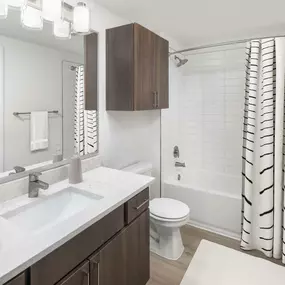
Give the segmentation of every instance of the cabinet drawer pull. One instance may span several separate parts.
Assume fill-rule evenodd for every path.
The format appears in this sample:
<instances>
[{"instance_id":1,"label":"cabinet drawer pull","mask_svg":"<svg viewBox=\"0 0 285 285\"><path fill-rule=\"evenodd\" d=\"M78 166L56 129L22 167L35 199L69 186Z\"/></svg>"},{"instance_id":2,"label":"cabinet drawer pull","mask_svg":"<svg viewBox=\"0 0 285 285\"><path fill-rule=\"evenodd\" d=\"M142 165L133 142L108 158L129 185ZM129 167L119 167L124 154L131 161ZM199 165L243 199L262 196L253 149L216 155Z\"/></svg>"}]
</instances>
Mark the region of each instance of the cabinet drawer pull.
<instances>
[{"instance_id":1,"label":"cabinet drawer pull","mask_svg":"<svg viewBox=\"0 0 285 285\"><path fill-rule=\"evenodd\" d=\"M154 103L153 104L153 108L157 108L157 101L156 92L154 91L152 92L154 99L153 97Z\"/></svg>"},{"instance_id":2,"label":"cabinet drawer pull","mask_svg":"<svg viewBox=\"0 0 285 285\"><path fill-rule=\"evenodd\" d=\"M160 103L160 99L159 92L156 92L157 100L157 106L155 107L159 108Z\"/></svg>"},{"instance_id":3,"label":"cabinet drawer pull","mask_svg":"<svg viewBox=\"0 0 285 285\"><path fill-rule=\"evenodd\" d=\"M149 202L149 199L143 202L143 203L136 207L134 207L135 210L139 210L140 209L144 206Z\"/></svg>"}]
</instances>

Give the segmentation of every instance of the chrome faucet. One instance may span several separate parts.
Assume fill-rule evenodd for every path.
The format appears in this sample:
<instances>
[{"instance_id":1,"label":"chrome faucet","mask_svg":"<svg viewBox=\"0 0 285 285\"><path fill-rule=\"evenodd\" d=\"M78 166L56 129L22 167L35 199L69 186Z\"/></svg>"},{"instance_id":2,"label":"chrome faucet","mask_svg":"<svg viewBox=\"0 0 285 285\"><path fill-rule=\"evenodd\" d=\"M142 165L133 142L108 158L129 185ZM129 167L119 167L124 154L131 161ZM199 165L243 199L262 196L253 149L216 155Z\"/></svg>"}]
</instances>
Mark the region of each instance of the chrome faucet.
<instances>
[{"instance_id":1,"label":"chrome faucet","mask_svg":"<svg viewBox=\"0 0 285 285\"><path fill-rule=\"evenodd\" d=\"M9 175L11 175L19 173L26 171L27 170L23 167L19 166L16 166L13 168L15 172L10 172Z\"/></svg>"},{"instance_id":2,"label":"chrome faucet","mask_svg":"<svg viewBox=\"0 0 285 285\"><path fill-rule=\"evenodd\" d=\"M186 167L186 164L181 162L175 162L175 167Z\"/></svg>"},{"instance_id":3,"label":"chrome faucet","mask_svg":"<svg viewBox=\"0 0 285 285\"><path fill-rule=\"evenodd\" d=\"M39 176L43 174L42 173L36 172L34 173L29 174L29 188L28 197L30 198L34 198L38 197L39 193L39 189L47 190L49 188L49 184L40 180L39 181Z\"/></svg>"}]
</instances>

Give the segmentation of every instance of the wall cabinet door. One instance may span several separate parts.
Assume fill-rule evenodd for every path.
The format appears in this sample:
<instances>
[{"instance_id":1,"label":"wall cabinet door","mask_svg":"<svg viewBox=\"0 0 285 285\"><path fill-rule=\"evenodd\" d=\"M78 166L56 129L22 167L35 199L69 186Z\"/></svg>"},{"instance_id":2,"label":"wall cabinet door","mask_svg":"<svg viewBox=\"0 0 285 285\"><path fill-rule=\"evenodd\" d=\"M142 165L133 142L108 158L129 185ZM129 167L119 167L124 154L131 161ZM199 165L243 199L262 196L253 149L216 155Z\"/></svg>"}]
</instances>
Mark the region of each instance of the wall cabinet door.
<instances>
[{"instance_id":1,"label":"wall cabinet door","mask_svg":"<svg viewBox=\"0 0 285 285\"><path fill-rule=\"evenodd\" d=\"M89 262L87 261L74 270L69 274L61 281L56 284L57 285L89 285Z\"/></svg>"},{"instance_id":2,"label":"wall cabinet door","mask_svg":"<svg viewBox=\"0 0 285 285\"><path fill-rule=\"evenodd\" d=\"M21 274L16 277L10 281L4 284L7 285L26 285L26 276L25 272Z\"/></svg>"},{"instance_id":3,"label":"wall cabinet door","mask_svg":"<svg viewBox=\"0 0 285 285\"><path fill-rule=\"evenodd\" d=\"M156 66L156 45L157 35L137 24L135 24L134 27L134 83L134 110L150 110L157 107L155 104L157 87Z\"/></svg>"},{"instance_id":4,"label":"wall cabinet door","mask_svg":"<svg viewBox=\"0 0 285 285\"><path fill-rule=\"evenodd\" d=\"M156 39L156 89L157 93L156 104L156 108L161 109L169 108L169 42L162 38L157 36Z\"/></svg>"}]
</instances>

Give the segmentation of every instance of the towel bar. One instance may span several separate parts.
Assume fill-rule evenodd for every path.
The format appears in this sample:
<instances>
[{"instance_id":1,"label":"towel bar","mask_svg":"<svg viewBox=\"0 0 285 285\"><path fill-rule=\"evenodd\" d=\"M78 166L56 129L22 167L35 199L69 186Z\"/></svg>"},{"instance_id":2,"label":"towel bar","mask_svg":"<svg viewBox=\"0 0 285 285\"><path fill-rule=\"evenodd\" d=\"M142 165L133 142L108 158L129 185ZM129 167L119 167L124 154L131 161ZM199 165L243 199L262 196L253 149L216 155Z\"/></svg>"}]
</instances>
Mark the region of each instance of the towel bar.
<instances>
[{"instance_id":1,"label":"towel bar","mask_svg":"<svg viewBox=\"0 0 285 285\"><path fill-rule=\"evenodd\" d=\"M32 113L30 112L13 112L13 115L15 116L24 115L28 115ZM58 110L54 110L52 111L48 111L48 113L58 114L60 112Z\"/></svg>"}]
</instances>

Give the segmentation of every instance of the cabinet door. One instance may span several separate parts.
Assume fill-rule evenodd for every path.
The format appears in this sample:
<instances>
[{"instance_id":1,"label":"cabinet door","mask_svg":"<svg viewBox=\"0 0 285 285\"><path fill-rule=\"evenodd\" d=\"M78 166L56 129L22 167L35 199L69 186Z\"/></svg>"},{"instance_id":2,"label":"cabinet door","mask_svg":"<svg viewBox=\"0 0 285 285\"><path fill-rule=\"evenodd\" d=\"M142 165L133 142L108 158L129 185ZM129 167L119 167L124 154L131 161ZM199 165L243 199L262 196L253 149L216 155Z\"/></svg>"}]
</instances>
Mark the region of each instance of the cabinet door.
<instances>
[{"instance_id":1,"label":"cabinet door","mask_svg":"<svg viewBox=\"0 0 285 285\"><path fill-rule=\"evenodd\" d=\"M126 269L124 261L124 232L121 232L106 245L96 254L90 258L90 285L125 285L125 275Z\"/></svg>"},{"instance_id":2,"label":"cabinet door","mask_svg":"<svg viewBox=\"0 0 285 285\"><path fill-rule=\"evenodd\" d=\"M87 261L74 270L69 274L61 281L56 284L57 285L89 285L89 262Z\"/></svg>"},{"instance_id":3,"label":"cabinet door","mask_svg":"<svg viewBox=\"0 0 285 285\"><path fill-rule=\"evenodd\" d=\"M134 108L134 25L131 24L106 30L106 110L121 110L132 111Z\"/></svg>"},{"instance_id":4,"label":"cabinet door","mask_svg":"<svg viewBox=\"0 0 285 285\"><path fill-rule=\"evenodd\" d=\"M157 67L156 73L157 83L156 81L157 86L156 91L157 89L157 108L160 109L169 108L169 45L168 41L158 36L156 38L156 69Z\"/></svg>"},{"instance_id":5,"label":"cabinet door","mask_svg":"<svg viewBox=\"0 0 285 285\"><path fill-rule=\"evenodd\" d=\"M7 285L25 285L26 283L26 275L27 274L23 273L19 275L10 281L4 284Z\"/></svg>"},{"instance_id":6,"label":"cabinet door","mask_svg":"<svg viewBox=\"0 0 285 285\"><path fill-rule=\"evenodd\" d=\"M145 285L148 281L150 277L150 258L149 235L149 211L147 210L128 226L125 232L124 236L126 251L125 257L126 263L127 272L126 277L126 285Z\"/></svg>"},{"instance_id":7,"label":"cabinet door","mask_svg":"<svg viewBox=\"0 0 285 285\"><path fill-rule=\"evenodd\" d=\"M85 110L97 110L97 106L98 84L98 37L97 33L92 33L92 34L85 36L85 66L84 70L85 82Z\"/></svg>"},{"instance_id":8,"label":"cabinet door","mask_svg":"<svg viewBox=\"0 0 285 285\"><path fill-rule=\"evenodd\" d=\"M155 42L157 36L153 33L145 28L137 24L134 24L134 110L150 110L156 108L156 69L155 65L156 59L156 53Z\"/></svg>"}]
</instances>

